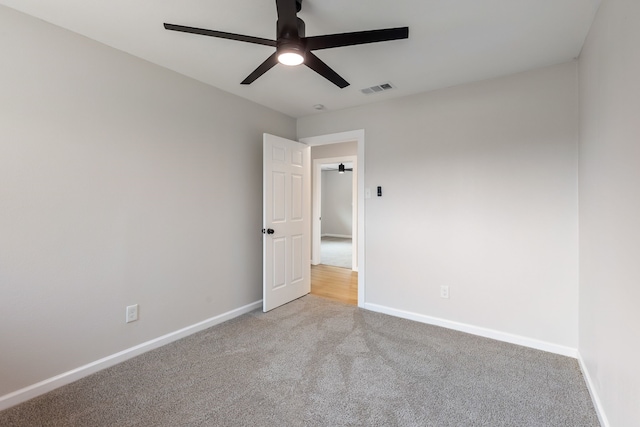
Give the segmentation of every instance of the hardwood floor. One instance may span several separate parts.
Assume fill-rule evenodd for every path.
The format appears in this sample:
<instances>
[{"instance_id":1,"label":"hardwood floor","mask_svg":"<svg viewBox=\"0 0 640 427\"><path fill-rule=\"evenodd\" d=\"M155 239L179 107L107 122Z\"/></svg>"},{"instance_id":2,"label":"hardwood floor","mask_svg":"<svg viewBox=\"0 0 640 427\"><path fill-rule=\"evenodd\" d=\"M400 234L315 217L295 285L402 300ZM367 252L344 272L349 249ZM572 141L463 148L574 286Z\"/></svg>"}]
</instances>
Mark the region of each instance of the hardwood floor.
<instances>
[{"instance_id":1,"label":"hardwood floor","mask_svg":"<svg viewBox=\"0 0 640 427\"><path fill-rule=\"evenodd\" d=\"M350 269L331 266L321 265L311 265L311 294L342 302L353 305L357 305L358 274Z\"/></svg>"}]
</instances>

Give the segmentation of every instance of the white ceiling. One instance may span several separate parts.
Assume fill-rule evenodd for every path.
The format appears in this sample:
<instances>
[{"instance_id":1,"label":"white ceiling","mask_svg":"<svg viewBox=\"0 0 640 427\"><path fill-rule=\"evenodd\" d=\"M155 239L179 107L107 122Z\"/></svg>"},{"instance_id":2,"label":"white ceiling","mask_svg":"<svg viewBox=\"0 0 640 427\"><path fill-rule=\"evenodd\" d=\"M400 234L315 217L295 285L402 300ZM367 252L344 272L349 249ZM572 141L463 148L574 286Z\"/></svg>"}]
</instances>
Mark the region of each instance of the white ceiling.
<instances>
[{"instance_id":1,"label":"white ceiling","mask_svg":"<svg viewBox=\"0 0 640 427\"><path fill-rule=\"evenodd\" d=\"M314 105L321 104L331 111L532 69L567 61L578 56L600 0L303 0L302 9L298 16L306 22L306 36L405 26L410 28L409 39L317 51L316 55L352 84L342 90L304 66L288 67L279 64L249 86L239 83L274 51L271 47L164 30L163 22L275 39L276 8L274 0L101 0L0 0L0 3L221 89L295 117L322 113L314 109ZM361 89L390 81L397 89L371 95L361 94Z\"/></svg>"}]
</instances>

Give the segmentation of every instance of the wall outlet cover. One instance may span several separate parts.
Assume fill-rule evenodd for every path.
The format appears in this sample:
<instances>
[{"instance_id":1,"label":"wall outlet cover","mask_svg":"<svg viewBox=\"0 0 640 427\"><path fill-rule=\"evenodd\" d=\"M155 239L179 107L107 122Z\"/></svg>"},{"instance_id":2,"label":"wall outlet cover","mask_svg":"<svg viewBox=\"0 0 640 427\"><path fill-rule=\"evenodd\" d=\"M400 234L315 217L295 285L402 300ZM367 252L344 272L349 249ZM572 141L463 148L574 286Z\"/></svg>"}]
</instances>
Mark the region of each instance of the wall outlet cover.
<instances>
[{"instance_id":1,"label":"wall outlet cover","mask_svg":"<svg viewBox=\"0 0 640 427\"><path fill-rule=\"evenodd\" d=\"M449 287L445 285L442 285L440 288L440 294L441 298L449 299Z\"/></svg>"},{"instance_id":2,"label":"wall outlet cover","mask_svg":"<svg viewBox=\"0 0 640 427\"><path fill-rule=\"evenodd\" d=\"M138 304L134 304L126 307L126 323L129 323L138 320Z\"/></svg>"}]
</instances>

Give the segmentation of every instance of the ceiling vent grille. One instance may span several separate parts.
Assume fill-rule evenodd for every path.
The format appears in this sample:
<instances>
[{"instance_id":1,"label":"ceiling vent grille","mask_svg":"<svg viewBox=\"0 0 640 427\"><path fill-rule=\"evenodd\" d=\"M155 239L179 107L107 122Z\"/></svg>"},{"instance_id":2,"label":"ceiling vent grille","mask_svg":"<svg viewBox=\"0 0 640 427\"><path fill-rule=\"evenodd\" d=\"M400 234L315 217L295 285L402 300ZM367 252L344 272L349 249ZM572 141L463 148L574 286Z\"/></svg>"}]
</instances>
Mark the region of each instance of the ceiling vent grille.
<instances>
[{"instance_id":1,"label":"ceiling vent grille","mask_svg":"<svg viewBox=\"0 0 640 427\"><path fill-rule=\"evenodd\" d=\"M394 89L394 87L391 83L387 82L382 84L362 89L361 90L362 93L368 95Z\"/></svg>"}]
</instances>

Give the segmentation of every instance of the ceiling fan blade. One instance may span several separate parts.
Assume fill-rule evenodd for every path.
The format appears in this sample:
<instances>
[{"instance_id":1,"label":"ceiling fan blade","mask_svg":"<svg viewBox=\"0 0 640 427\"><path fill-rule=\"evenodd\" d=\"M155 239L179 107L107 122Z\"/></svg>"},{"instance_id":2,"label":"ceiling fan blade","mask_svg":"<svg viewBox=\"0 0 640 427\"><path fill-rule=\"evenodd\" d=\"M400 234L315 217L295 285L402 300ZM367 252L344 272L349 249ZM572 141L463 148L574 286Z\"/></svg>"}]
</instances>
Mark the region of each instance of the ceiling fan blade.
<instances>
[{"instance_id":1,"label":"ceiling fan blade","mask_svg":"<svg viewBox=\"0 0 640 427\"><path fill-rule=\"evenodd\" d=\"M307 52L305 55L305 59L304 64L342 89L350 85L346 80L345 80L332 69L311 52Z\"/></svg>"},{"instance_id":2,"label":"ceiling fan blade","mask_svg":"<svg viewBox=\"0 0 640 427\"><path fill-rule=\"evenodd\" d=\"M233 40L257 44L276 47L276 41L262 38L225 32L211 30L198 28L179 25L164 23L164 28L168 30L202 35Z\"/></svg>"},{"instance_id":3,"label":"ceiling fan blade","mask_svg":"<svg viewBox=\"0 0 640 427\"><path fill-rule=\"evenodd\" d=\"M289 35L295 35L297 38L298 32L297 7L296 0L276 0L277 13L278 19L277 25L278 29L278 37L284 36L283 32Z\"/></svg>"},{"instance_id":4,"label":"ceiling fan blade","mask_svg":"<svg viewBox=\"0 0 640 427\"><path fill-rule=\"evenodd\" d=\"M274 66L278 63L277 57L277 53L275 51L272 55L259 66L248 76L240 83L246 85L250 84L265 73Z\"/></svg>"},{"instance_id":5,"label":"ceiling fan blade","mask_svg":"<svg viewBox=\"0 0 640 427\"><path fill-rule=\"evenodd\" d=\"M327 35L307 37L305 39L307 50L315 50L339 47L388 41L408 38L409 31L409 27L394 28L374 30Z\"/></svg>"}]
</instances>

